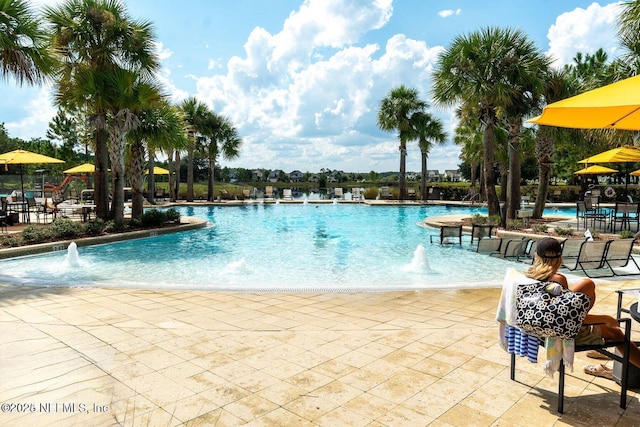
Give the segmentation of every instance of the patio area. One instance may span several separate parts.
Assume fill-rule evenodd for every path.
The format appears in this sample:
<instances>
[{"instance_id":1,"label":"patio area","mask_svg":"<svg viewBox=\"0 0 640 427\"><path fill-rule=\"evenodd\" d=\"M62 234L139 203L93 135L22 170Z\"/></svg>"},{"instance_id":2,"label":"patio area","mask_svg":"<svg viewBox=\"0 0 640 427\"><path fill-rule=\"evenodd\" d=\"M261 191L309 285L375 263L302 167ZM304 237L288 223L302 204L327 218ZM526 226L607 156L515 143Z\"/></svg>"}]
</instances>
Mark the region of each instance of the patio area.
<instances>
[{"instance_id":1,"label":"patio area","mask_svg":"<svg viewBox=\"0 0 640 427\"><path fill-rule=\"evenodd\" d=\"M0 284L0 381L1 424L16 426L120 425L133 426L162 425L271 426L275 425L318 426L509 426L623 426L638 425L640 405L636 391L630 391L627 410L619 409L619 386L612 381L583 374L582 367L595 362L577 353L574 373L567 376L564 415L556 412L557 380L544 377L541 365L518 360L516 382L509 380L509 356L498 345L495 315L500 289L445 290L381 293L296 294L268 293L262 294L27 287ZM593 312L615 313L617 298L615 289L637 287L636 281L607 281L598 283L599 299ZM639 336L640 325L634 323L634 335ZM627 298L625 306L637 299Z\"/></svg>"}]
</instances>

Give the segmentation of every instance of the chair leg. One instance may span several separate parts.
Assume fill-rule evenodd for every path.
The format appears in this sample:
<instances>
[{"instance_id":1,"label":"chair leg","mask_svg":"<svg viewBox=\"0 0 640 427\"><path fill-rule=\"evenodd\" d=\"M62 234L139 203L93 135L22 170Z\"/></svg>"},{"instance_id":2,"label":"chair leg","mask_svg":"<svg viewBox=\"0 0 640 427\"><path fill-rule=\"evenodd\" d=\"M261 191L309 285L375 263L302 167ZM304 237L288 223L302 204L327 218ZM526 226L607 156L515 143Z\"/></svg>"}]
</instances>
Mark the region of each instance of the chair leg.
<instances>
[{"instance_id":1,"label":"chair leg","mask_svg":"<svg viewBox=\"0 0 640 427\"><path fill-rule=\"evenodd\" d=\"M564 413L564 386L565 374L564 361L561 360L560 365L558 372L559 376L559 381L558 402L558 413Z\"/></svg>"}]
</instances>

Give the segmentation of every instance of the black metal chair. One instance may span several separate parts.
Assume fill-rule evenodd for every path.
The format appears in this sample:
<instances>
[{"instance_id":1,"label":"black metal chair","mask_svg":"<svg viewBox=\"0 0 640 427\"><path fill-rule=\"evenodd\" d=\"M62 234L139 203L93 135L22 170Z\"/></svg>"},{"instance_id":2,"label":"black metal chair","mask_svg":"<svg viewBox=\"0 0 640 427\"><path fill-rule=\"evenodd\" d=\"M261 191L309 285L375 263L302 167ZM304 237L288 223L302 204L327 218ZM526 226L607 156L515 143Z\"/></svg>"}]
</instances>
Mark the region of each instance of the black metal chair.
<instances>
[{"instance_id":1,"label":"black metal chair","mask_svg":"<svg viewBox=\"0 0 640 427\"><path fill-rule=\"evenodd\" d=\"M622 367L620 382L621 387L620 402L620 407L625 410L627 403L628 377L629 375L629 361L628 357L631 340L631 319L625 318L620 318L621 312L625 311L621 306L621 302L622 294L619 295L617 318L620 325L624 325L624 335L625 339L622 341L610 341L597 345L583 345L575 346L575 353L594 350L604 355L617 362L621 363ZM560 414L564 413L564 395L565 373L564 363L561 362L558 372L559 376L558 395L557 409ZM515 375L516 355L511 353L510 374L510 378L515 381ZM616 347L623 347L622 354L611 351ZM540 345L544 347L544 340L540 340Z\"/></svg>"}]
</instances>

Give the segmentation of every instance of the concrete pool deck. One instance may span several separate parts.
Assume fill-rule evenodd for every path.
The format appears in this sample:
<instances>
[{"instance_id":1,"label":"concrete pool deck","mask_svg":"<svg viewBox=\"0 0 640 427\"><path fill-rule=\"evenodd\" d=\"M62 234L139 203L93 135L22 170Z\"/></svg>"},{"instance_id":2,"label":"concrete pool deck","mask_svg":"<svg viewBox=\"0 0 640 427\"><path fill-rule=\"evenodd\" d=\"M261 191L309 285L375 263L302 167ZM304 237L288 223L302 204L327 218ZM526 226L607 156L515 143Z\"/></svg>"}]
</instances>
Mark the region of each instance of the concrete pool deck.
<instances>
[{"instance_id":1,"label":"concrete pool deck","mask_svg":"<svg viewBox=\"0 0 640 427\"><path fill-rule=\"evenodd\" d=\"M509 356L498 346L495 316L499 288L376 293L253 294L194 291L47 288L0 285L0 424L15 426L209 426L427 426L628 426L640 424L639 393L630 391L626 411L619 408L619 386L612 381L583 374L583 365L595 363L582 353L576 355L575 372L567 375L564 415L556 414L557 378L549 379L542 373L542 363L532 364L523 359L517 362L517 382L509 380ZM595 312L614 314L617 300L616 289L638 287L637 280L599 282ZM639 337L640 326L634 322L634 336ZM625 306L635 301L628 297Z\"/></svg>"}]
</instances>

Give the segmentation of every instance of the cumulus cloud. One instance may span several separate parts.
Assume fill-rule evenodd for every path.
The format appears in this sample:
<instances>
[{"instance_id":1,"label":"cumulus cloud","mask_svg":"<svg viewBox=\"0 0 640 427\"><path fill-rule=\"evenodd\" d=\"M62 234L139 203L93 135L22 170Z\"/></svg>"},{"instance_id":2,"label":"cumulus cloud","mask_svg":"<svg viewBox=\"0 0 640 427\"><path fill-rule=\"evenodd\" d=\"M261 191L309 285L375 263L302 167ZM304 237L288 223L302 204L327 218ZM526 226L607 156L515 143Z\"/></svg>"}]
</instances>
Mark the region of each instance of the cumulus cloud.
<instances>
[{"instance_id":1,"label":"cumulus cloud","mask_svg":"<svg viewBox=\"0 0 640 427\"><path fill-rule=\"evenodd\" d=\"M555 24L551 26L548 32L549 46L548 54L554 61L554 65L559 66L571 63L577 52L592 53L602 47L611 59L617 56L618 46L616 35L616 21L620 11L620 3L613 3L602 6L594 2L585 9L577 8L572 11L564 13L557 17Z\"/></svg>"},{"instance_id":2,"label":"cumulus cloud","mask_svg":"<svg viewBox=\"0 0 640 427\"><path fill-rule=\"evenodd\" d=\"M395 86L402 84L416 87L424 98L428 95L428 78L441 47L429 48L424 41L412 40L401 34L391 37L384 47L374 44L358 45L357 41L366 33L381 27L390 19L392 9L389 1L322 1L310 0L289 16L280 32L272 35L263 28L254 28L244 47L245 56L229 59L226 74L198 79L198 97L207 102L216 110L230 117L246 137L240 164L249 167L269 165L287 170L301 167L305 163L309 168L319 165L354 170L370 170L379 167L382 157L395 165L398 154L396 135L379 132L376 126L377 103ZM394 148L380 151L370 148L380 145ZM283 155L282 147L294 147Z\"/></svg>"},{"instance_id":3,"label":"cumulus cloud","mask_svg":"<svg viewBox=\"0 0 640 427\"><path fill-rule=\"evenodd\" d=\"M455 14L456 16L461 14L462 10L460 9L452 10L454 9L450 9L446 10L443 10L438 12L438 15L443 18L446 18L454 15Z\"/></svg>"}]
</instances>

